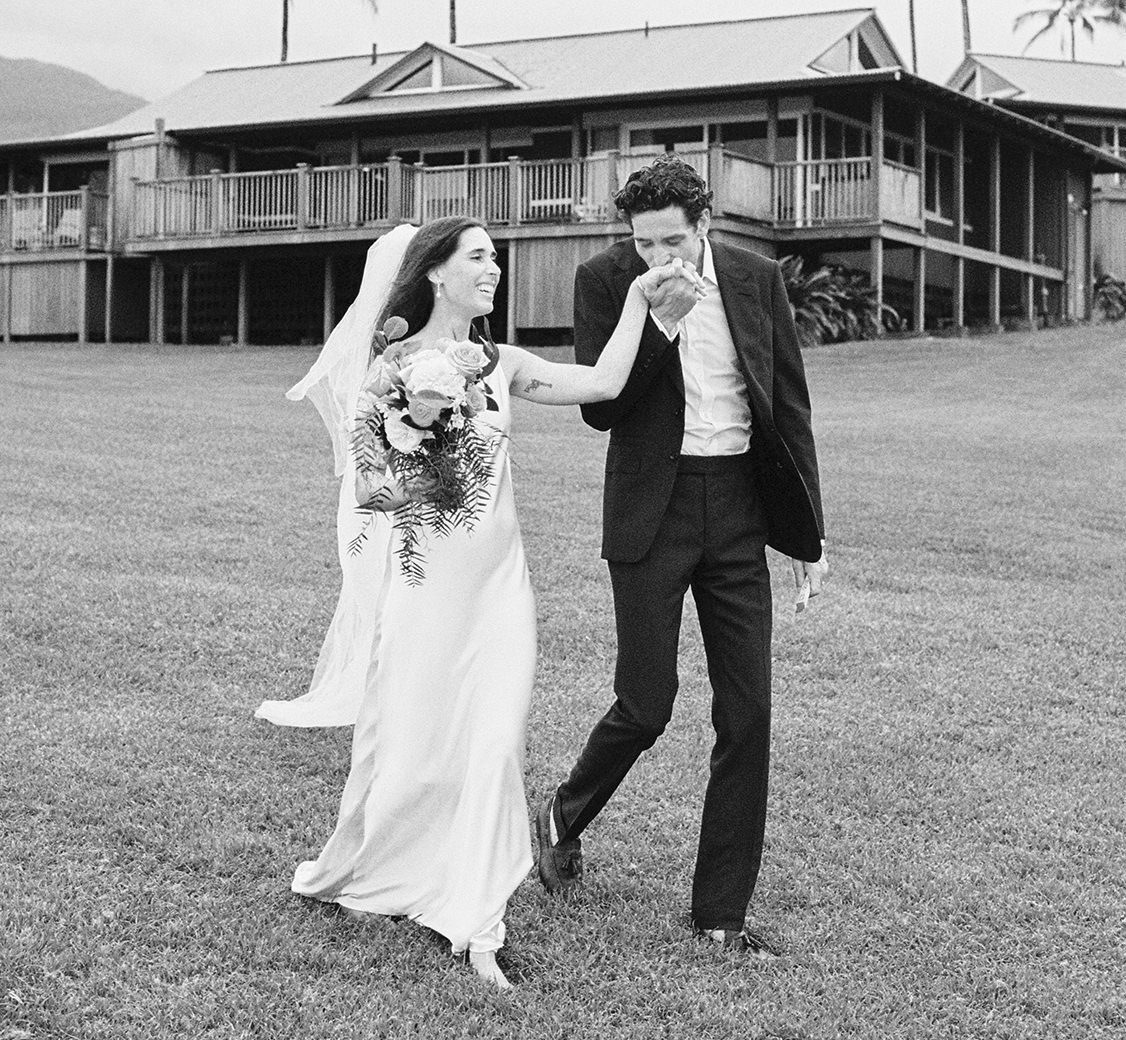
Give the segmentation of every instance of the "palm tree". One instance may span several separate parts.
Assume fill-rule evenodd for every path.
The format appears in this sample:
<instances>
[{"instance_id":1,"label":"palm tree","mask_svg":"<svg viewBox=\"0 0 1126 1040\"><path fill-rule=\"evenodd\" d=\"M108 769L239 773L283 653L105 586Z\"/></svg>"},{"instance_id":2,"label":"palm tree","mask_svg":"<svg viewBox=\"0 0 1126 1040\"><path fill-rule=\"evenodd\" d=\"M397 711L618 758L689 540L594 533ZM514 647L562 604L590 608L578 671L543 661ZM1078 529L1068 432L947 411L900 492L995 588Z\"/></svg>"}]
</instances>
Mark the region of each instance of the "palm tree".
<instances>
[{"instance_id":1,"label":"palm tree","mask_svg":"<svg viewBox=\"0 0 1126 1040\"><path fill-rule=\"evenodd\" d=\"M1035 41L1053 30L1063 30L1064 35L1061 39L1061 51L1070 37L1070 61L1076 61L1076 40L1077 30L1081 30L1089 39L1093 39L1097 22L1106 22L1122 26L1126 25L1123 0L1056 0L1050 5L1033 9L1018 15L1013 24L1014 31L1032 20L1043 20L1043 24L1026 43L1023 52L1027 50Z\"/></svg>"},{"instance_id":2,"label":"palm tree","mask_svg":"<svg viewBox=\"0 0 1126 1040\"><path fill-rule=\"evenodd\" d=\"M914 0L908 0L909 29L910 33L912 72L918 74L916 21L915 16L915 4Z\"/></svg>"},{"instance_id":3,"label":"palm tree","mask_svg":"<svg viewBox=\"0 0 1126 1040\"><path fill-rule=\"evenodd\" d=\"M287 61L288 47L290 5L294 0L282 0L282 29L280 62L284 63ZM378 14L378 0L363 0L374 13ZM451 12L451 32L452 30L452 10ZM450 1L453 6L454 0Z\"/></svg>"}]
</instances>

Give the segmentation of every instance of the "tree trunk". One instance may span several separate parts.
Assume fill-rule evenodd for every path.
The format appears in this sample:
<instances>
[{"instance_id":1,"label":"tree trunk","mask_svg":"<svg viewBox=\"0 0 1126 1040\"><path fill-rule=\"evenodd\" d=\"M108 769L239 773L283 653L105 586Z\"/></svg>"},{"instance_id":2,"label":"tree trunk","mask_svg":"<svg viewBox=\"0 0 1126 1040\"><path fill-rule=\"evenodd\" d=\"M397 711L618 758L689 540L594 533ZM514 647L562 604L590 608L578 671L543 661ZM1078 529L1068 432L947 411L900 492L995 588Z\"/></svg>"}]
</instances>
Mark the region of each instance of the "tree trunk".
<instances>
[{"instance_id":1,"label":"tree trunk","mask_svg":"<svg viewBox=\"0 0 1126 1040\"><path fill-rule=\"evenodd\" d=\"M289 0L282 0L283 13L282 20L281 54L280 61L285 64L287 60L288 42L289 16Z\"/></svg>"},{"instance_id":2,"label":"tree trunk","mask_svg":"<svg viewBox=\"0 0 1126 1040\"><path fill-rule=\"evenodd\" d=\"M918 74L917 50L917 41L915 11L915 4L914 0L909 0L908 4L909 26L911 50L912 73Z\"/></svg>"}]
</instances>

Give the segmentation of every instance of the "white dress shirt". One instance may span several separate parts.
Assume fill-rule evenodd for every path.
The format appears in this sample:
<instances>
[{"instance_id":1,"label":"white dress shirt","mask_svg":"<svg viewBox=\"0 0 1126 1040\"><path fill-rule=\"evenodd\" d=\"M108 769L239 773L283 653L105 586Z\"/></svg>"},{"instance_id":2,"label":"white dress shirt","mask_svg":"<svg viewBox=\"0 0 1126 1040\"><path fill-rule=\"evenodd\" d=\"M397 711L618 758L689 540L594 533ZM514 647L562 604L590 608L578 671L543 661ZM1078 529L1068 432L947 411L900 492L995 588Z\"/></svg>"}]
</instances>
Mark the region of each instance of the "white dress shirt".
<instances>
[{"instance_id":1,"label":"white dress shirt","mask_svg":"<svg viewBox=\"0 0 1126 1040\"><path fill-rule=\"evenodd\" d=\"M679 346L686 400L682 454L697 456L735 455L748 451L751 434L751 414L744 375L741 370L721 299L710 243L705 237L701 270L707 293L670 331L653 316L656 323L671 339L678 331L681 337Z\"/></svg>"}]
</instances>

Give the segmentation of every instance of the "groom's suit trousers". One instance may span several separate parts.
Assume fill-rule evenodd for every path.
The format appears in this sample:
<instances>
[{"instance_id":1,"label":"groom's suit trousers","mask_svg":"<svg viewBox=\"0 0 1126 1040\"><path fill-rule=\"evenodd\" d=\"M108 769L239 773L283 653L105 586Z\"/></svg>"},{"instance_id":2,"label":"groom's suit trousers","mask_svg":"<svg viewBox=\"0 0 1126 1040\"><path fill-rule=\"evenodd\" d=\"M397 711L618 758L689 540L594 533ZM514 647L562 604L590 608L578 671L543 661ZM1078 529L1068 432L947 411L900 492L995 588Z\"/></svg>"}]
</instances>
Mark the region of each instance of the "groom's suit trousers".
<instances>
[{"instance_id":1,"label":"groom's suit trousers","mask_svg":"<svg viewBox=\"0 0 1126 1040\"><path fill-rule=\"evenodd\" d=\"M618 655L612 706L594 728L568 779L559 787L557 805L568 838L576 837L603 807L641 753L652 746L669 721L678 687L677 654L684 596L690 588L696 604L712 690L712 722L715 732L693 885L692 916L699 927L741 930L760 866L764 834L769 767L771 596L765 553L767 523L755 487L749 455L710 457L681 456L671 498L650 551L639 562L609 562L617 622Z\"/></svg>"}]
</instances>

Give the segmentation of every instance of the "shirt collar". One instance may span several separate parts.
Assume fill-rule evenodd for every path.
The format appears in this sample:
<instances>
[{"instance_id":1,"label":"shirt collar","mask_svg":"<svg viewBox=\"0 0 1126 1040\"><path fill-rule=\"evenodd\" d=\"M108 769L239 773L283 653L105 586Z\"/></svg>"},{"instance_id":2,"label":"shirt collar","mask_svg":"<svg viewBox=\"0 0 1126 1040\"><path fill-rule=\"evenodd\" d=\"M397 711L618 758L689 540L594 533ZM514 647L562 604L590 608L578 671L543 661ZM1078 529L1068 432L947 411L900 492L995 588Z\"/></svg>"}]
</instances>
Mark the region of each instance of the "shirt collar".
<instances>
[{"instance_id":1,"label":"shirt collar","mask_svg":"<svg viewBox=\"0 0 1126 1040\"><path fill-rule=\"evenodd\" d=\"M700 273L704 279L714 285L718 286L714 264L712 250L709 239L705 236L703 242L703 256L702 265Z\"/></svg>"}]
</instances>

